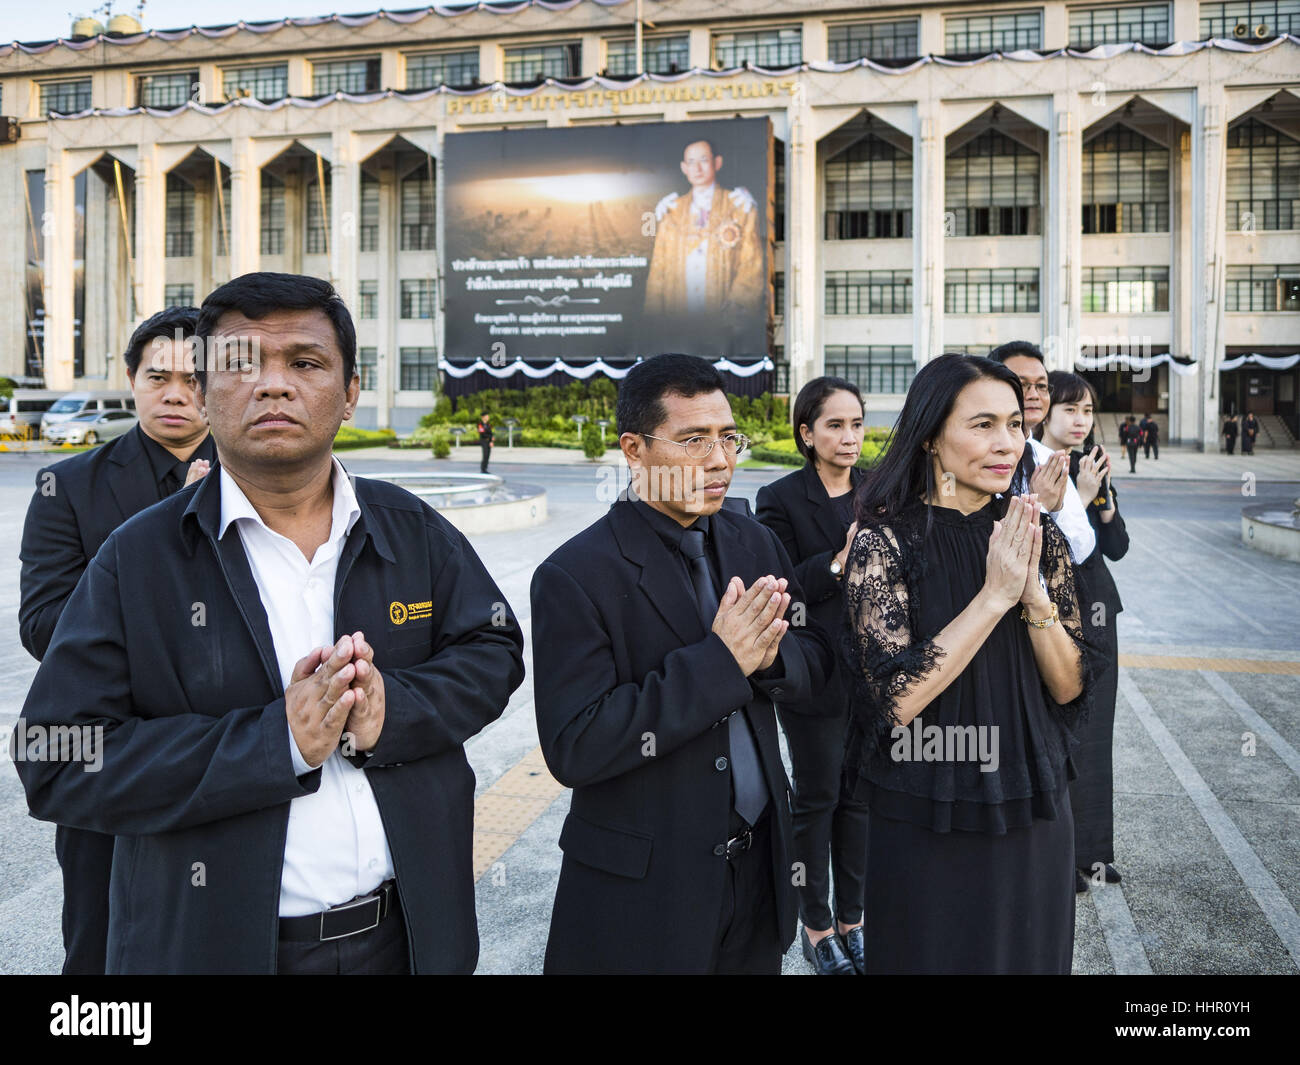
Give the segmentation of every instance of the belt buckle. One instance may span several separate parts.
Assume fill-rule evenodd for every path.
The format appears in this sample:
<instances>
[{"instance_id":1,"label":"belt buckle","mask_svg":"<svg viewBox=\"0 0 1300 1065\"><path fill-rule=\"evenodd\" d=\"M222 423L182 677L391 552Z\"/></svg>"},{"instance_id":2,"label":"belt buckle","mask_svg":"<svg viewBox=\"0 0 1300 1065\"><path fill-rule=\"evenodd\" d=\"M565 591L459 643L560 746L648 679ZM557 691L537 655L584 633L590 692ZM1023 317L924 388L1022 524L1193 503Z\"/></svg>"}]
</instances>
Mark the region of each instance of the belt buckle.
<instances>
[{"instance_id":1,"label":"belt buckle","mask_svg":"<svg viewBox=\"0 0 1300 1065\"><path fill-rule=\"evenodd\" d=\"M319 937L319 941L330 941L348 937L374 929L379 923L382 917L383 899L382 891L378 894L321 912ZM325 935L325 921L327 916L331 914L338 914L371 904L375 906L374 922L364 927L356 929L336 935Z\"/></svg>"}]
</instances>

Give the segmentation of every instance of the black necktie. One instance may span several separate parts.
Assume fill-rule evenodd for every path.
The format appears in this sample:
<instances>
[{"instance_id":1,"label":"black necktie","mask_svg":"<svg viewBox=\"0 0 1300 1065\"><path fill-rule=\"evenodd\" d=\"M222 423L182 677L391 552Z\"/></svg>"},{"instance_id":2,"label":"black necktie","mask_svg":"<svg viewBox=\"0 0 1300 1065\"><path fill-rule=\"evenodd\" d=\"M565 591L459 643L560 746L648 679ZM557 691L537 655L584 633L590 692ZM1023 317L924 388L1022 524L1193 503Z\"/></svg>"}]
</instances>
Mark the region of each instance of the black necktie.
<instances>
[{"instance_id":1,"label":"black necktie","mask_svg":"<svg viewBox=\"0 0 1300 1065\"><path fill-rule=\"evenodd\" d=\"M735 811L753 826L767 805L768 797L755 742L745 712L743 707L729 717L729 758L735 797ZM720 602L705 555L705 534L697 529L685 529L681 535L680 548L689 562L696 600L706 630L710 630Z\"/></svg>"},{"instance_id":2,"label":"black necktie","mask_svg":"<svg viewBox=\"0 0 1300 1065\"><path fill-rule=\"evenodd\" d=\"M183 475L182 471L186 464L178 461L164 475L160 483L162 498L166 498L180 489L183 484Z\"/></svg>"}]
</instances>

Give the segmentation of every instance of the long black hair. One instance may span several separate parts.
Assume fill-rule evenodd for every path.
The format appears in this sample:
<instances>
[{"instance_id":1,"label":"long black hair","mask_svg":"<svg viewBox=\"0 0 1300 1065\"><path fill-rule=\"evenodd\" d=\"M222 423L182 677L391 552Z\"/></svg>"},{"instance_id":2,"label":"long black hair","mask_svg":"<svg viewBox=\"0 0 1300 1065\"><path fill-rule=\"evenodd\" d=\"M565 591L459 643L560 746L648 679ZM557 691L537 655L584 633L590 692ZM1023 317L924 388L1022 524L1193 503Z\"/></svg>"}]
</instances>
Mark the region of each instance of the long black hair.
<instances>
[{"instance_id":1,"label":"long black hair","mask_svg":"<svg viewBox=\"0 0 1300 1065\"><path fill-rule=\"evenodd\" d=\"M1098 397L1092 385L1083 377L1073 372L1056 370L1048 373L1049 399L1048 416L1035 428L1034 437L1041 441L1044 434L1044 428L1053 411L1060 405L1081 403L1086 399L1091 401L1093 406L1093 426L1082 443L1083 454L1090 454L1095 444L1095 438L1099 408Z\"/></svg>"},{"instance_id":2,"label":"long black hair","mask_svg":"<svg viewBox=\"0 0 1300 1065\"><path fill-rule=\"evenodd\" d=\"M901 412L890 434L883 457L866 475L856 497L856 517L860 526L888 521L921 498L929 499L937 495L932 456L922 448L937 437L952 411L959 394L967 384L982 378L1004 382L1013 389L1023 418L1023 394L1018 377L1002 364L986 357L946 353L924 365L911 383ZM1033 463L1021 456L1021 470L1026 462Z\"/></svg>"}]
</instances>

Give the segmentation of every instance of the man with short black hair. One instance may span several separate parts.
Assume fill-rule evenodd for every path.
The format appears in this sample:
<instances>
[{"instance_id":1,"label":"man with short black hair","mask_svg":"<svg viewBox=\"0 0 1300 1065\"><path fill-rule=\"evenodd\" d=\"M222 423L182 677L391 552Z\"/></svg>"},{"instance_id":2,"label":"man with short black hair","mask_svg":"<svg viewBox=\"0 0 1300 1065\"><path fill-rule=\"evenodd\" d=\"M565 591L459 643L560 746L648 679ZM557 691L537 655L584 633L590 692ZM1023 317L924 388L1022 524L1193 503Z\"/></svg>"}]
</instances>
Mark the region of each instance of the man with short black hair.
<instances>
[{"instance_id":1,"label":"man with short black hair","mask_svg":"<svg viewBox=\"0 0 1300 1065\"><path fill-rule=\"evenodd\" d=\"M115 531L80 582L23 707L25 725L102 729L102 767L94 774L59 761L16 763L33 815L119 836L112 875L107 967L109 972L334 973L472 972L478 953L472 869L473 777L462 744L499 715L523 677L522 634L507 603L464 536L416 496L385 482L350 478L332 454L332 440L360 398L352 317L328 281L264 272L233 279L205 299L198 321L200 398L221 458L220 471Z\"/></svg>"},{"instance_id":2,"label":"man with short black hair","mask_svg":"<svg viewBox=\"0 0 1300 1065\"><path fill-rule=\"evenodd\" d=\"M1027 459L1017 471L1011 489L1013 494L1037 493L1041 504L1059 526L1069 542L1074 562L1081 562L1091 555L1096 545L1096 536L1088 520L1084 502L1069 477L1069 455L1067 451L1054 452L1034 437L1034 430L1046 419L1050 404L1048 376L1041 349L1030 342L1016 339L990 350L989 357L1004 364L1020 379L1023 395ZM1027 479L1023 473L1027 464L1033 472Z\"/></svg>"},{"instance_id":3,"label":"man with short black hair","mask_svg":"<svg viewBox=\"0 0 1300 1065\"><path fill-rule=\"evenodd\" d=\"M823 632L809 619L792 566L776 535L743 512L723 506L738 456L744 449L718 372L704 360L685 355L660 355L636 365L620 384L616 416L622 449L634 476L632 490L594 524L563 545L538 567L532 583L533 624L536 714L543 753L554 776L574 792L559 844L564 854L544 966L547 973L777 973L796 927L788 785L780 755L773 701L811 700L824 684L833 653Z\"/></svg>"},{"instance_id":4,"label":"man with short black hair","mask_svg":"<svg viewBox=\"0 0 1300 1065\"><path fill-rule=\"evenodd\" d=\"M19 627L22 644L38 661L44 657L72 592L93 557L118 525L204 475L215 461L215 449L196 402L191 350L198 312L194 307L175 307L154 314L134 331L123 356L139 422L130 431L89 451L40 470L25 520L21 550ZM108 923L109 878L114 846L113 836L58 825L54 843L63 876L64 973L70 975L103 974Z\"/></svg>"}]
</instances>

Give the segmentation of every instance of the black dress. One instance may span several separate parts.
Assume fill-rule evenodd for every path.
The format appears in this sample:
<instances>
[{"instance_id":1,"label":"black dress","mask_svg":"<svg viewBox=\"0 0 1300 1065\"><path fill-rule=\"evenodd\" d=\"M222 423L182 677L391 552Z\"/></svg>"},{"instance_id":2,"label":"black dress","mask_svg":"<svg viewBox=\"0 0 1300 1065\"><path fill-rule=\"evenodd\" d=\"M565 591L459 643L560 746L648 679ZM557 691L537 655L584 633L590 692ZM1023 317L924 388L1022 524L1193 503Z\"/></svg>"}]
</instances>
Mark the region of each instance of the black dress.
<instances>
[{"instance_id":1,"label":"black dress","mask_svg":"<svg viewBox=\"0 0 1300 1065\"><path fill-rule=\"evenodd\" d=\"M1117 615L1123 609L1117 586L1105 563L1106 558L1117 561L1128 552L1129 539L1112 484L1117 509L1111 522L1101 521L1101 507L1096 499L1088 502L1086 513L1096 535L1097 545L1092 554L1076 567L1077 591L1086 637L1098 653L1090 715L1078 730L1079 747L1071 757L1079 776L1070 782L1070 798L1074 818L1076 866L1090 873L1094 864L1114 862L1113 821L1113 736L1118 670ZM1070 480L1076 481L1082 452L1076 451L1070 455Z\"/></svg>"},{"instance_id":2,"label":"black dress","mask_svg":"<svg viewBox=\"0 0 1300 1065\"><path fill-rule=\"evenodd\" d=\"M862 529L851 547L845 580L847 629L844 650L852 667L855 686L844 786L870 805L865 917L868 970L879 973L1070 973L1074 930L1074 841L1067 783L1072 723L1085 714L1092 666L1084 649L1068 542L1045 514L1040 569L1061 621L1080 649L1085 691L1066 707L1053 703L1042 682L1019 605L1007 612L961 674L906 728L895 728L894 701L933 668L940 654L932 638L967 607L983 586L989 536L1006 502L995 500L973 514L917 503L886 523ZM929 749L926 742L935 731L947 740L938 750ZM978 757L956 744L970 742Z\"/></svg>"}]
</instances>

